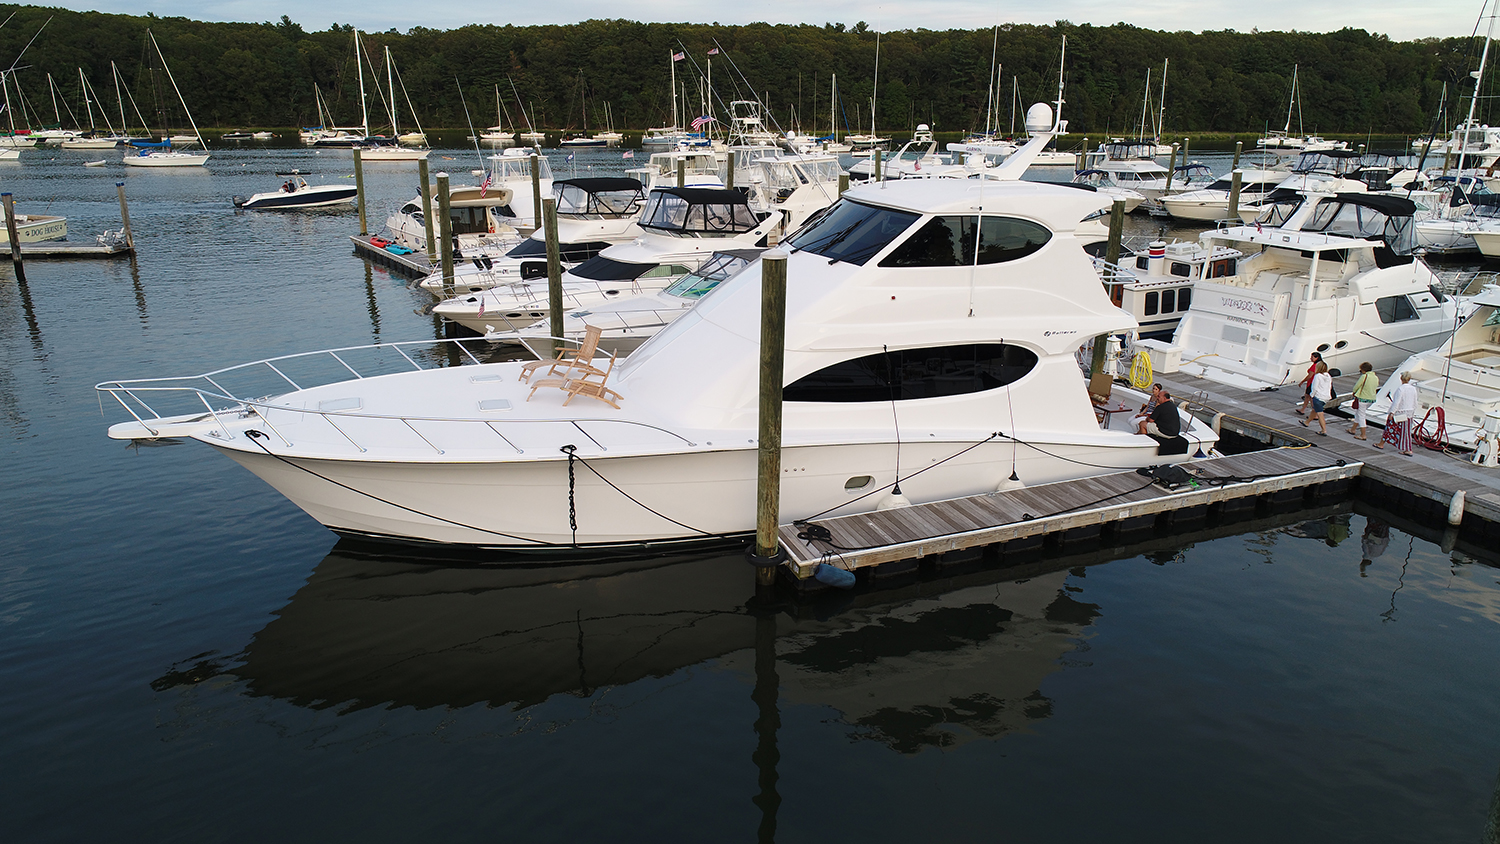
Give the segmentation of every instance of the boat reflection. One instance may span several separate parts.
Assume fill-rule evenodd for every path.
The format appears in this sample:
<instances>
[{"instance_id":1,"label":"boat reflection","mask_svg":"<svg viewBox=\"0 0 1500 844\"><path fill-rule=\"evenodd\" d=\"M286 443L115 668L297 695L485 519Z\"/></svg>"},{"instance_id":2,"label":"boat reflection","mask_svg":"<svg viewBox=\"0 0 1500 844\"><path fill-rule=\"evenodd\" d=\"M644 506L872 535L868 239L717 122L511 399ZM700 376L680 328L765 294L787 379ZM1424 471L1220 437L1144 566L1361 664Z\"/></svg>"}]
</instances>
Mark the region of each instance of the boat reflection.
<instances>
[{"instance_id":1,"label":"boat reflection","mask_svg":"<svg viewBox=\"0 0 1500 844\"><path fill-rule=\"evenodd\" d=\"M559 567L446 566L414 558L370 555L343 541L320 563L307 582L234 658L193 657L153 683L159 691L226 673L239 678L248 694L277 698L304 707L345 712L371 707L528 707L560 695L581 697L704 664L738 674L775 708L801 704L834 708L856 740L876 741L903 755L1004 736L1050 716L1052 704L1042 690L1047 677L1081 663L1070 655L1086 648L1092 624L1107 610L1076 597L1088 566L1140 556L1167 564L1194 542L1311 524L1347 524L1347 503L1256 518L1132 544L973 565L815 599L749 600L753 578L741 555L725 553Z\"/></svg>"}]
</instances>

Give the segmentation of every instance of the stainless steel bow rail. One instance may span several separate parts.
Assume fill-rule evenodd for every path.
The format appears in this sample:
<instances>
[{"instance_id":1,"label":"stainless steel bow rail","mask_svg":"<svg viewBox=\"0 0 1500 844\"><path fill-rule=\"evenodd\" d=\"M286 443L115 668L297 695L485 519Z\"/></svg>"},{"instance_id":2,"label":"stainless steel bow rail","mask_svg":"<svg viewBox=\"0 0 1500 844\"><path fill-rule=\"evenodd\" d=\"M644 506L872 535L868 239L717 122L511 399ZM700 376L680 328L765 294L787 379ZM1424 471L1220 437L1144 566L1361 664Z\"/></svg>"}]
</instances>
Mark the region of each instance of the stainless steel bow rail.
<instances>
[{"instance_id":1,"label":"stainless steel bow rail","mask_svg":"<svg viewBox=\"0 0 1500 844\"><path fill-rule=\"evenodd\" d=\"M294 444L268 417L270 413L301 414L322 419L362 454L369 451L335 420L383 420L401 423L440 456L448 453L412 423L470 424L484 426L518 454L528 453L502 431L507 426L550 424L569 426L603 452L609 451L608 440L597 428L592 431L584 426L610 424L650 430L665 434L692 448L698 443L670 429L639 421L609 417L527 418L503 420L461 416L418 416L366 413L339 407L302 408L273 403L277 395L241 396L221 384L230 374L270 373L296 391L307 388L287 373L287 362L320 359L333 361L354 376L353 381L390 373L380 372L367 375L349 362L351 353L392 349L415 371L452 367L424 366L405 350L411 347L456 345L472 364L461 364L459 368L483 364L462 342L474 342L474 337L443 340L408 341L344 347L279 356L222 368L195 376L107 381L95 385L96 392L111 396L153 437L171 435L160 433L165 425L214 421L219 428L208 435L228 440L235 438L225 422L256 417L289 448ZM162 399L186 398L203 408L203 413L163 414L151 405ZM550 445L541 451L550 455L557 450ZM334 381L309 386L326 386Z\"/></svg>"}]
</instances>

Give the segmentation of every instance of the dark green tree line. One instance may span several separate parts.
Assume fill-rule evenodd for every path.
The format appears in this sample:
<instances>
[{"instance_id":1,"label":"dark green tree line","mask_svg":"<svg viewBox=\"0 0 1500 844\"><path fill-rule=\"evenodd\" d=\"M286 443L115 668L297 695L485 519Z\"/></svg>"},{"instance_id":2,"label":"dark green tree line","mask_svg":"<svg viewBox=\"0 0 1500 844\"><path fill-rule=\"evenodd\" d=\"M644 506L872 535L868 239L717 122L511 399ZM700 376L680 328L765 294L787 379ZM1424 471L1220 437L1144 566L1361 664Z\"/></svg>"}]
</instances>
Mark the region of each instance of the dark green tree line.
<instances>
[{"instance_id":1,"label":"dark green tree line","mask_svg":"<svg viewBox=\"0 0 1500 844\"><path fill-rule=\"evenodd\" d=\"M1459 113L1458 88L1469 94L1468 72L1477 65L1477 47L1469 37L1400 42L1352 28L1333 32L1159 32L1123 24L1101 27L1060 22L1051 26L1008 24L998 30L900 30L880 35L878 129L899 135L921 121L947 132L976 128L984 124L992 40L998 38L1001 126L1010 126L1012 79L1019 80L1022 106L1055 98L1060 37L1068 36L1066 116L1074 132L1132 134L1140 118L1147 68L1152 69L1153 109L1163 59L1171 59L1165 110L1168 132L1256 132L1285 122L1293 65L1298 66L1304 127L1325 134L1417 134L1428 129L1447 83L1447 124ZM374 84L384 85L383 53L387 45L424 126L464 128L466 107L476 127L494 123L496 84L513 121L522 123L516 93L542 129L583 127L602 126L607 105L618 129L665 125L670 115L668 56L683 49L692 60L677 63L679 84L692 104L684 121L697 114L709 60L721 117L723 101L758 96L767 100L778 127L828 131L830 73L839 75L841 123L869 125L877 35L864 24L714 26L594 20L563 26L489 26L361 33L378 76L364 68L372 126L385 110ZM54 118L45 76L50 72L74 112L83 116L77 69L81 68L112 115L118 115L109 63L114 60L148 121L179 111L145 35L151 29L197 120L211 126L286 126L315 124L314 86L321 90L340 125L359 121L351 23L309 33L285 17L278 23L224 23L0 5L0 16L18 13L0 32L0 67L9 66L47 18L53 20L16 66L9 89L47 122Z\"/></svg>"}]
</instances>

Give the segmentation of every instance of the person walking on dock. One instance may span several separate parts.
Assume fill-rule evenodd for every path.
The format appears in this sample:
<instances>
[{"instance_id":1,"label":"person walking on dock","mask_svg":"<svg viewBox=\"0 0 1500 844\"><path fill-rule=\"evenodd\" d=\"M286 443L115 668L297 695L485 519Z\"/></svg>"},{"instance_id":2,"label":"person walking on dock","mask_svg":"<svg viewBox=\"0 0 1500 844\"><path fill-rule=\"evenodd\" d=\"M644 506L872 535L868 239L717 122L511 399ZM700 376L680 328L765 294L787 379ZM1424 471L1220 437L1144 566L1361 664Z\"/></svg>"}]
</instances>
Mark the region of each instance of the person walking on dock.
<instances>
[{"instance_id":1,"label":"person walking on dock","mask_svg":"<svg viewBox=\"0 0 1500 844\"><path fill-rule=\"evenodd\" d=\"M1296 410L1297 415L1303 415L1308 412L1312 404L1311 387L1312 381L1316 374L1318 365L1323 362L1320 352L1312 352L1310 356L1311 361L1305 378L1300 382L1304 388L1304 395L1300 405Z\"/></svg>"},{"instance_id":2,"label":"person walking on dock","mask_svg":"<svg viewBox=\"0 0 1500 844\"><path fill-rule=\"evenodd\" d=\"M1352 390L1353 398L1354 422L1350 429L1350 434L1361 440L1366 440L1367 419L1366 415L1369 404L1376 398L1378 387L1378 380L1374 374L1372 363L1365 362L1360 365L1360 374Z\"/></svg>"},{"instance_id":3,"label":"person walking on dock","mask_svg":"<svg viewBox=\"0 0 1500 844\"><path fill-rule=\"evenodd\" d=\"M1416 387L1410 383L1410 372L1403 372L1400 377L1401 383L1391 394L1391 407L1381 441L1375 447L1382 450L1386 442L1394 443L1402 455L1411 457L1413 434L1412 430L1418 397Z\"/></svg>"},{"instance_id":4,"label":"person walking on dock","mask_svg":"<svg viewBox=\"0 0 1500 844\"><path fill-rule=\"evenodd\" d=\"M1328 368L1325 362L1319 360L1315 365L1315 371L1309 389L1308 395L1312 404L1312 413L1308 419L1301 420L1300 424L1305 427L1310 427L1310 421L1316 421L1320 428L1318 435L1327 436L1325 408L1328 401L1332 400L1332 379L1328 372Z\"/></svg>"}]
</instances>

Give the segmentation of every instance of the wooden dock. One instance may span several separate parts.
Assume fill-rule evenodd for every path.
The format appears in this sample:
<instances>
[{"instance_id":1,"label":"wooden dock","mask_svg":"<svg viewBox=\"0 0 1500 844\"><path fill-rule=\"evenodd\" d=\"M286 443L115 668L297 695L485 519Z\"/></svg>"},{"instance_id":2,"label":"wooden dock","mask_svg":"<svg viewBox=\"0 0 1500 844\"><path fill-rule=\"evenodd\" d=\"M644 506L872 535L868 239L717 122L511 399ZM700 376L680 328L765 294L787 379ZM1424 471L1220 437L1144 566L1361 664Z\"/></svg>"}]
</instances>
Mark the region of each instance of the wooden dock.
<instances>
[{"instance_id":1,"label":"wooden dock","mask_svg":"<svg viewBox=\"0 0 1500 844\"><path fill-rule=\"evenodd\" d=\"M1320 487L1331 494L1346 492L1351 480L1359 475L1362 465L1323 449L1303 447L1274 449L1184 464L1195 480L1172 491L1135 471L1131 471L869 513L814 520L829 532L830 539L806 539L806 526L782 525L779 531L781 548L787 556L786 568L799 582L811 576L820 563L827 561L849 570L921 559L963 550L1058 534L1095 535L1106 529L1120 533L1155 530L1159 519L1190 520L1206 518L1210 507L1226 509L1253 508L1262 497L1287 496L1300 500L1309 488Z\"/></svg>"},{"instance_id":2,"label":"wooden dock","mask_svg":"<svg viewBox=\"0 0 1500 844\"><path fill-rule=\"evenodd\" d=\"M22 259L26 260L77 259L105 259L132 256L136 250L123 242L110 244L57 241L29 242L20 243ZM9 255L9 244L0 247L5 255Z\"/></svg>"},{"instance_id":3,"label":"wooden dock","mask_svg":"<svg viewBox=\"0 0 1500 844\"><path fill-rule=\"evenodd\" d=\"M1416 447L1413 457L1400 456L1392 446L1376 449L1382 429L1370 426L1365 442L1348 435L1349 419L1329 414L1327 437L1317 435L1315 428L1304 428L1294 410L1302 395L1300 384L1269 391L1248 391L1177 373L1156 377L1178 401L1189 400L1192 413L1223 430L1273 445L1310 444L1327 455L1362 464L1361 481L1396 489L1423 503L1423 509L1447 509L1461 490L1464 494L1463 514L1500 525L1500 470L1473 466L1465 457ZM1346 375L1334 380L1337 393L1346 398L1350 393L1354 377Z\"/></svg>"},{"instance_id":4,"label":"wooden dock","mask_svg":"<svg viewBox=\"0 0 1500 844\"><path fill-rule=\"evenodd\" d=\"M412 278L424 278L440 268L429 261L425 251L417 250L407 254L396 254L371 243L372 235L356 235L350 237L356 255L360 257Z\"/></svg>"}]
</instances>

